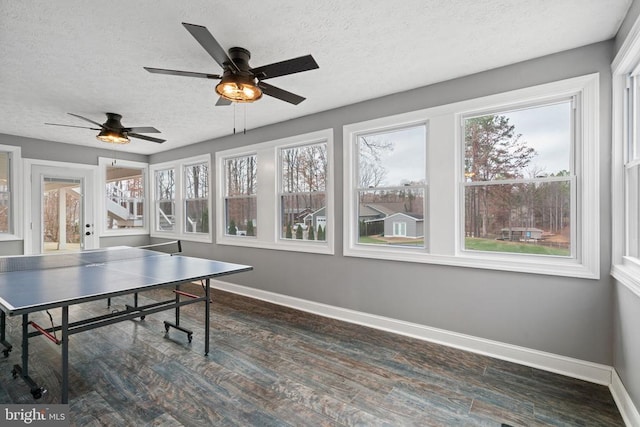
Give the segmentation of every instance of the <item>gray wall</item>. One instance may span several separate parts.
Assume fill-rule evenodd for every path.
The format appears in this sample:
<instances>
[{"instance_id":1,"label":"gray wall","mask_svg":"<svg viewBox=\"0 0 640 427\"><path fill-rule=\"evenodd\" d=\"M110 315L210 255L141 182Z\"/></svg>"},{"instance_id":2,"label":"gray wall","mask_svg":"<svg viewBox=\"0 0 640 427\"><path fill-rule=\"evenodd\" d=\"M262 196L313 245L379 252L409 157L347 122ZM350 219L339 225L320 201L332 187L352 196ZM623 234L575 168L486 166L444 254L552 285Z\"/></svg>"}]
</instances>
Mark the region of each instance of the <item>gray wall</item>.
<instances>
[{"instance_id":1,"label":"gray wall","mask_svg":"<svg viewBox=\"0 0 640 427\"><path fill-rule=\"evenodd\" d=\"M640 408L640 297L632 292L625 285L615 282L613 314L614 323L613 336L613 365L632 400L636 408ZM616 53L619 50L632 27L640 14L640 1L635 0L632 4L616 38L615 45Z\"/></svg>"},{"instance_id":2,"label":"gray wall","mask_svg":"<svg viewBox=\"0 0 640 427\"><path fill-rule=\"evenodd\" d=\"M82 146L22 137L4 134L0 134L0 144L5 145L20 146L22 158L74 163L79 164L98 165L98 157L113 157L114 151L95 147L86 147ZM137 245L147 244L149 240L148 236L101 238L100 247L132 244ZM23 241L2 241L0 245L0 256L24 254L24 249ZM148 162L148 156L128 153L118 152L118 159L144 162Z\"/></svg>"},{"instance_id":3,"label":"gray wall","mask_svg":"<svg viewBox=\"0 0 640 427\"><path fill-rule=\"evenodd\" d=\"M336 254L332 256L185 242L185 250L188 254L254 265L254 271L231 277L230 281L255 288L313 301L407 321L603 364L612 365L612 285L610 277L610 202L608 189L610 185L611 85L610 66L613 48L613 40L421 88L405 93L388 96L250 131L151 156L151 164L275 139L327 128L334 128L336 187ZM401 262L342 257L342 126L351 123L468 99L586 74L600 71L601 151L601 280L591 280Z\"/></svg>"}]
</instances>

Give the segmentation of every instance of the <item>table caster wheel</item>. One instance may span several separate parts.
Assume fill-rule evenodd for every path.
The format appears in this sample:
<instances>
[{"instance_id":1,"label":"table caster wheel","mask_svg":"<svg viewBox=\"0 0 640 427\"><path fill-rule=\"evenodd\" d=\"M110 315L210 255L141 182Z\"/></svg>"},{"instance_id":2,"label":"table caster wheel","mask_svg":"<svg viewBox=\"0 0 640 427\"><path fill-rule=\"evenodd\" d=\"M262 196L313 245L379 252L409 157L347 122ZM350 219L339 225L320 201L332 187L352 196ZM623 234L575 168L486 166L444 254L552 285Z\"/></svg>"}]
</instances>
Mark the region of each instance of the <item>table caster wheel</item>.
<instances>
[{"instance_id":1,"label":"table caster wheel","mask_svg":"<svg viewBox=\"0 0 640 427\"><path fill-rule=\"evenodd\" d=\"M12 376L14 379L17 378L18 374L18 372L14 367L11 372Z\"/></svg>"},{"instance_id":2,"label":"table caster wheel","mask_svg":"<svg viewBox=\"0 0 640 427\"><path fill-rule=\"evenodd\" d=\"M145 320L146 315L145 317L144 315L140 317L141 320Z\"/></svg>"},{"instance_id":3,"label":"table caster wheel","mask_svg":"<svg viewBox=\"0 0 640 427\"><path fill-rule=\"evenodd\" d=\"M11 350L10 349L6 349L2 351L3 354L5 358L8 358L9 356L9 354Z\"/></svg>"},{"instance_id":4,"label":"table caster wheel","mask_svg":"<svg viewBox=\"0 0 640 427\"><path fill-rule=\"evenodd\" d=\"M37 399L35 400L42 398L43 394L47 391L41 387L36 389L31 390L31 393L34 399Z\"/></svg>"},{"instance_id":5,"label":"table caster wheel","mask_svg":"<svg viewBox=\"0 0 640 427\"><path fill-rule=\"evenodd\" d=\"M192 334L188 334L188 342L191 343L193 338Z\"/></svg>"}]
</instances>

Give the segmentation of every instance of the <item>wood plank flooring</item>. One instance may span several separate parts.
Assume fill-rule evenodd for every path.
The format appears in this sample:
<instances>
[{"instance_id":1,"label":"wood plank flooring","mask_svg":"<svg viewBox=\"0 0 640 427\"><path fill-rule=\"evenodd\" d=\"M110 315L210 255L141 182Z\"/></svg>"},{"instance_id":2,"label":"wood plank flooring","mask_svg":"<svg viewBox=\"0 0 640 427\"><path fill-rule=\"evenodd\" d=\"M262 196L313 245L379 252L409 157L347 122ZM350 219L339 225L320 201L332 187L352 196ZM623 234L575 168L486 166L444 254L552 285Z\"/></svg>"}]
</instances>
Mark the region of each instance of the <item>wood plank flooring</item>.
<instances>
[{"instance_id":1,"label":"wood plank flooring","mask_svg":"<svg viewBox=\"0 0 640 427\"><path fill-rule=\"evenodd\" d=\"M330 319L212 289L210 355L204 358L203 328L204 316L201 304L184 307L180 323L194 331L193 343L189 343L185 334L173 329L165 335L163 320L173 320L171 311L78 334L70 338L70 412L72 425L85 426L453 426L624 426L608 388L467 352ZM58 403L60 394L60 348L42 337L30 339L30 375L49 390L37 403ZM8 332L14 348L8 359L0 357L0 403L34 403L27 386L21 379L11 378L11 366L20 362L20 318L9 318ZM108 312L105 300L71 307L71 320ZM141 294L141 301L166 299L170 291L162 290ZM122 309L132 298L114 298L111 309ZM49 324L45 313L32 317L43 324ZM185 290L198 293L198 285L186 285ZM59 311L53 310L54 319L59 322Z\"/></svg>"}]
</instances>

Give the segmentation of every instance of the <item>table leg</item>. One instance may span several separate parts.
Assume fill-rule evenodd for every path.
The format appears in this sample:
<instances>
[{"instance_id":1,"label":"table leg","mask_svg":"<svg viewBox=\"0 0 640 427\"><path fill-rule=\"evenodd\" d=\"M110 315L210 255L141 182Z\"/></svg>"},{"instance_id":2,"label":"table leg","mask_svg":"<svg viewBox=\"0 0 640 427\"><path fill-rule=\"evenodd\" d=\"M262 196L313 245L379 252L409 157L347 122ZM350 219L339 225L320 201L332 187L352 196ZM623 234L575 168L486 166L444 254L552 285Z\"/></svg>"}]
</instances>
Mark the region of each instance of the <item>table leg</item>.
<instances>
[{"instance_id":1,"label":"table leg","mask_svg":"<svg viewBox=\"0 0 640 427\"><path fill-rule=\"evenodd\" d=\"M69 339L69 307L65 305L62 309L62 348L61 352L62 358L62 380L61 399L61 403L68 404L69 371L68 351Z\"/></svg>"},{"instance_id":2,"label":"table leg","mask_svg":"<svg viewBox=\"0 0 640 427\"><path fill-rule=\"evenodd\" d=\"M8 357L12 349L12 345L6 341L6 314L4 311L0 311L0 342L4 347L3 353L5 357Z\"/></svg>"},{"instance_id":3,"label":"table leg","mask_svg":"<svg viewBox=\"0 0 640 427\"><path fill-rule=\"evenodd\" d=\"M22 319L23 319L22 324L22 366L21 364L22 372L22 376L27 378L29 374L28 369L28 351L29 353L28 346L28 314L23 314Z\"/></svg>"},{"instance_id":4,"label":"table leg","mask_svg":"<svg viewBox=\"0 0 640 427\"><path fill-rule=\"evenodd\" d=\"M205 293L206 297L205 302L205 356L207 356L209 352L210 330L209 331L210 319L210 280L208 277L206 280Z\"/></svg>"}]
</instances>

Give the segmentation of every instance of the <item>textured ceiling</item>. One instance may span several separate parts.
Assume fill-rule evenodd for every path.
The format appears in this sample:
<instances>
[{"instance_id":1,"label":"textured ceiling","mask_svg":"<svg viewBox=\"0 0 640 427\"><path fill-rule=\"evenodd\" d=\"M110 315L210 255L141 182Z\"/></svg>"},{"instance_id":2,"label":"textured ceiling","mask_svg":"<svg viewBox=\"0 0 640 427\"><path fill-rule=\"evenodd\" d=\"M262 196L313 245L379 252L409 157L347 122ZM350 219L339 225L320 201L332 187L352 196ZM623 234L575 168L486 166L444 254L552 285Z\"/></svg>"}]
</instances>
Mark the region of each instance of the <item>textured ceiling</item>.
<instances>
[{"instance_id":1,"label":"textured ceiling","mask_svg":"<svg viewBox=\"0 0 640 427\"><path fill-rule=\"evenodd\" d=\"M225 49L238 45L251 51L253 67L312 53L320 69L272 79L267 82L308 98L296 106L269 97L235 109L235 127L251 129L377 97L613 38L632 0L376 0L367 2L336 0L250 0L240 1L190 0L185 1L151 0L92 2L83 0L2 0L0 4L0 133L97 147L106 145L96 140L94 130L46 126L45 121L80 126L88 124L65 113L75 113L104 123L104 112L120 113L124 126L153 126L160 130L164 145L135 139L120 150L148 154L231 134L234 127L234 107L215 107L214 80L149 74L143 66L219 74L221 69L180 23L184 22L206 26Z\"/></svg>"}]
</instances>

